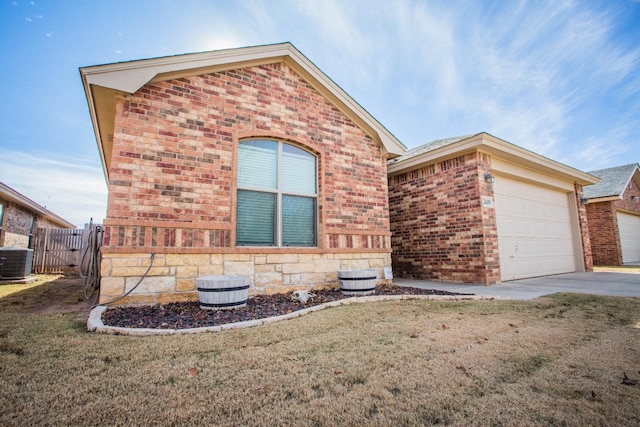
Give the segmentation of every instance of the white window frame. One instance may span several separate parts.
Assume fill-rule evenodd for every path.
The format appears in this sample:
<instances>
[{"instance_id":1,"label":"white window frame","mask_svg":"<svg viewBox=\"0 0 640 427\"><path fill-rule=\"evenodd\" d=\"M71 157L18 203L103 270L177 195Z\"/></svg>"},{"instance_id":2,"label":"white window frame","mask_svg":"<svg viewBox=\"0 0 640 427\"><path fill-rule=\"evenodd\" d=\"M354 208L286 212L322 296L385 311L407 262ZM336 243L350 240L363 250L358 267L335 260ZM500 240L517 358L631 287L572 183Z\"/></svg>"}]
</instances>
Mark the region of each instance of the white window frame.
<instances>
[{"instance_id":1,"label":"white window frame","mask_svg":"<svg viewBox=\"0 0 640 427\"><path fill-rule=\"evenodd\" d=\"M317 155L309 150L302 146L278 139L268 138L254 138L241 140L239 143L254 141L269 141L277 143L277 187L275 190L262 188L248 187L237 185L236 194L236 198L239 191L249 191L273 194L276 194L274 235L274 245L261 245L239 244L237 240L237 230L236 233L236 246L243 247L271 247L286 248L290 247L313 248L317 248L319 240L319 206L318 202L319 196L319 160ZM283 231L283 196L293 196L309 198L314 200L314 244L309 246L299 246L283 245L282 239ZM285 144L294 147L303 151L314 157L315 161L315 193L303 194L283 191L283 175L282 171L283 163L283 150ZM238 175L235 182L238 183ZM237 229L237 217L236 219L236 231Z\"/></svg>"}]
</instances>

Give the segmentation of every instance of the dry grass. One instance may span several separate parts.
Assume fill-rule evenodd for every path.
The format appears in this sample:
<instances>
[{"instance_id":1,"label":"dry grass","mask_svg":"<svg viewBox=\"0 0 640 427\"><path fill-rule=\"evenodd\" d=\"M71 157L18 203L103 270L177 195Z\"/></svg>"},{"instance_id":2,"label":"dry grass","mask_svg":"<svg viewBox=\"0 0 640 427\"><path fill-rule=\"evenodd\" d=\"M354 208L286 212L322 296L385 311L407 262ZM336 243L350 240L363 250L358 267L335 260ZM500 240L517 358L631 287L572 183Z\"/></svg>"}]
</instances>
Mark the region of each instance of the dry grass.
<instances>
[{"instance_id":1,"label":"dry grass","mask_svg":"<svg viewBox=\"0 0 640 427\"><path fill-rule=\"evenodd\" d=\"M561 294L526 302L506 301L452 302L400 301L347 306L320 311L301 318L258 328L189 336L139 337L96 335L85 332L86 312L39 310L30 303L16 304L19 293L0 301L0 425L318 425L640 425L640 385L622 385L623 371L632 379L640 379L640 299Z\"/></svg>"},{"instance_id":2,"label":"dry grass","mask_svg":"<svg viewBox=\"0 0 640 427\"><path fill-rule=\"evenodd\" d=\"M59 275L37 275L34 280L28 283L12 283L0 284L0 299L4 298L12 294L25 291L26 290L37 287L46 283L51 282L59 278Z\"/></svg>"},{"instance_id":3,"label":"dry grass","mask_svg":"<svg viewBox=\"0 0 640 427\"><path fill-rule=\"evenodd\" d=\"M634 265L610 266L594 266L593 269L596 272L605 272L628 273L640 273L640 265L636 264Z\"/></svg>"}]
</instances>

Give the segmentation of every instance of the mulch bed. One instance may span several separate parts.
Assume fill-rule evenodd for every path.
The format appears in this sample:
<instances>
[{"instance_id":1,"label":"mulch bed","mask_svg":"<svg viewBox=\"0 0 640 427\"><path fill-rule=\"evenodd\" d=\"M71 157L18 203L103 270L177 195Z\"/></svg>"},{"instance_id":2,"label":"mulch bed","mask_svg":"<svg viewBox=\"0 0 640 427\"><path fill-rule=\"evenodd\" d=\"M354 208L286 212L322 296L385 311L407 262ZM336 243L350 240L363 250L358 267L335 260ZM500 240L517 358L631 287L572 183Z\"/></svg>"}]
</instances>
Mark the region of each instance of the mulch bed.
<instances>
[{"instance_id":1,"label":"mulch bed","mask_svg":"<svg viewBox=\"0 0 640 427\"><path fill-rule=\"evenodd\" d=\"M136 328L171 329L183 329L213 326L278 316L313 306L350 297L343 294L338 290L318 290L312 292L316 295L305 304L291 299L291 294L258 295L248 299L246 307L232 310L207 310L201 309L198 302L185 302L162 305L130 307L117 307L107 310L102 317L103 323L108 326ZM379 286L373 295L470 295L437 290L412 288L395 286Z\"/></svg>"}]
</instances>

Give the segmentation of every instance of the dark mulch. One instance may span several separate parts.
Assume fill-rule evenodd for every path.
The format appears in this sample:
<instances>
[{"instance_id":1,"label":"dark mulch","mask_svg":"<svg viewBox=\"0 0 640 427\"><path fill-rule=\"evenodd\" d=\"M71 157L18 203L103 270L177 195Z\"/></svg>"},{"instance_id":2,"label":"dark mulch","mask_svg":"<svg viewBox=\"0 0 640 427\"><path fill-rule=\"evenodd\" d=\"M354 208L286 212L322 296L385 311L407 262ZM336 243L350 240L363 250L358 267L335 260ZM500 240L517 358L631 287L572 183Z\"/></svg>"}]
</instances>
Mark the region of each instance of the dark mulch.
<instances>
[{"instance_id":1,"label":"dark mulch","mask_svg":"<svg viewBox=\"0 0 640 427\"><path fill-rule=\"evenodd\" d=\"M207 310L201 309L198 302L190 302L172 303L164 305L129 307L118 307L107 310L102 317L103 323L108 326L139 328L170 329L182 329L213 326L250 320L261 319L285 314L313 306L350 297L342 294L339 290L312 291L316 295L305 304L291 299L291 294L260 295L249 298L246 307L232 310ZM411 288L395 286L378 286L374 295L470 295L436 290Z\"/></svg>"}]
</instances>

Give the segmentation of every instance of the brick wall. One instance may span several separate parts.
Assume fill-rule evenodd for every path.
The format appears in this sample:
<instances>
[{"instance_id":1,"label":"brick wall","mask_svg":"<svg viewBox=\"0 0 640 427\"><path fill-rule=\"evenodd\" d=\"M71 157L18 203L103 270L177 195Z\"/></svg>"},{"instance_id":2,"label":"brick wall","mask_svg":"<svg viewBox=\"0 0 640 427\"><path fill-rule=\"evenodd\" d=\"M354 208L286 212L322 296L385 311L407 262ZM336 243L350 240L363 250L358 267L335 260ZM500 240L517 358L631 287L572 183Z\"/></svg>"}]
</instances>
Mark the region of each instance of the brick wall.
<instances>
[{"instance_id":1,"label":"brick wall","mask_svg":"<svg viewBox=\"0 0 640 427\"><path fill-rule=\"evenodd\" d=\"M575 201L577 209L580 234L582 248L583 260L585 271L593 271L594 262L593 257L591 239L588 223L587 206L581 201L583 197L583 186L576 184L574 185L575 191Z\"/></svg>"},{"instance_id":2,"label":"brick wall","mask_svg":"<svg viewBox=\"0 0 640 427\"><path fill-rule=\"evenodd\" d=\"M0 204L4 205L4 215L2 227L2 231L0 231L0 247L16 247L27 248L29 244L32 223L35 217L34 231L38 228L59 228L60 226L54 223L34 212L8 200L0 199Z\"/></svg>"},{"instance_id":3,"label":"brick wall","mask_svg":"<svg viewBox=\"0 0 640 427\"><path fill-rule=\"evenodd\" d=\"M237 145L243 138L270 137L297 144L317 154L319 173L319 248L301 250L306 254L343 253L348 254L383 253L388 259L391 248L387 194L386 161L379 145L367 135L351 120L285 64L278 63L148 84L136 93L117 103L103 254L112 254L245 254L256 256L273 253L292 254L300 251L288 248L255 249L235 246L235 172Z\"/></svg>"},{"instance_id":4,"label":"brick wall","mask_svg":"<svg viewBox=\"0 0 640 427\"><path fill-rule=\"evenodd\" d=\"M593 261L594 265L622 265L622 257L616 213L615 209L610 201L594 203L588 203L586 207Z\"/></svg>"},{"instance_id":5,"label":"brick wall","mask_svg":"<svg viewBox=\"0 0 640 427\"><path fill-rule=\"evenodd\" d=\"M620 200L599 202L595 203L591 202L586 205L586 209L590 239L592 256L594 265L622 265L623 261L621 244L620 244L618 223L616 214L618 209L620 209L640 214L640 190L633 179L632 179L624 192L624 198ZM639 197L639 199L633 200L633 196Z\"/></svg>"},{"instance_id":6,"label":"brick wall","mask_svg":"<svg viewBox=\"0 0 640 427\"><path fill-rule=\"evenodd\" d=\"M615 209L619 209L624 210L631 212L640 214L640 189L634 180L632 179L625 190L623 196L623 200L617 200L612 202ZM635 195L636 199L632 199Z\"/></svg>"},{"instance_id":7,"label":"brick wall","mask_svg":"<svg viewBox=\"0 0 640 427\"><path fill-rule=\"evenodd\" d=\"M482 196L493 197L492 185L483 180L484 173L490 171L490 157L481 153L469 153L389 178L390 211L392 234L392 261L395 277L438 280L459 283L473 283L494 284L500 282L495 209L482 207Z\"/></svg>"},{"instance_id":8,"label":"brick wall","mask_svg":"<svg viewBox=\"0 0 640 427\"><path fill-rule=\"evenodd\" d=\"M34 214L30 211L12 202L1 200L0 201L4 206L4 217L3 226L0 238L0 246L27 248L29 244L29 238L31 230L32 221L34 220Z\"/></svg>"}]
</instances>

